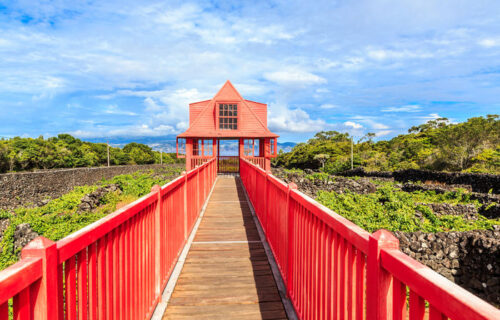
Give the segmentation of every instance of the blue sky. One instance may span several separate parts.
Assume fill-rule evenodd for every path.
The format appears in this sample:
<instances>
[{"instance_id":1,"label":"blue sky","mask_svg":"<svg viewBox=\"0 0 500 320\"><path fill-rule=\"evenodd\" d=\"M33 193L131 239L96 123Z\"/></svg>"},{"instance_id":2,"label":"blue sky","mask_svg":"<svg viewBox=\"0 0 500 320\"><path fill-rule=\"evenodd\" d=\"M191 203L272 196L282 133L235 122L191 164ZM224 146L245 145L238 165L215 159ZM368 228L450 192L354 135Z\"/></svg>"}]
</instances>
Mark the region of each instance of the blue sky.
<instances>
[{"instance_id":1,"label":"blue sky","mask_svg":"<svg viewBox=\"0 0 500 320\"><path fill-rule=\"evenodd\" d=\"M470 117L500 112L500 0L434 1L429 0L257 1L110 1L0 1L0 136L51 136L65 131L82 138L169 136L185 131L188 120L188 103L211 98L226 79L230 79L245 98L269 104L269 128L282 136L281 141L304 141L320 130L347 131L359 137L369 131L377 133L378 139L385 139L407 131L409 127L437 117L447 117L454 121L462 121Z\"/></svg>"}]
</instances>

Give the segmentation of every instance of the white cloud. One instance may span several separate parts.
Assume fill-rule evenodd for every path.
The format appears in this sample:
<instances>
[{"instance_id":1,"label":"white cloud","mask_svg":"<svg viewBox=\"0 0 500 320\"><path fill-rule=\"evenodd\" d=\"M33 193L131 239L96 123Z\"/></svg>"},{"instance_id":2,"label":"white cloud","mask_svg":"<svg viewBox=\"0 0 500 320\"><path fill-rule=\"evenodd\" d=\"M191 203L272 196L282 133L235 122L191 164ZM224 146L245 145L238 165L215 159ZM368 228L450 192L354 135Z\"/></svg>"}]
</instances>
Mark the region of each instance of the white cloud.
<instances>
[{"instance_id":1,"label":"white cloud","mask_svg":"<svg viewBox=\"0 0 500 320\"><path fill-rule=\"evenodd\" d=\"M121 128L103 127L94 128L91 130L76 130L68 133L79 138L88 138L111 137L123 137L125 136L136 137L155 136L153 137L175 134L178 132L172 126L166 125L160 125L152 127L146 124L141 124L137 125L126 126Z\"/></svg>"},{"instance_id":2,"label":"white cloud","mask_svg":"<svg viewBox=\"0 0 500 320\"><path fill-rule=\"evenodd\" d=\"M325 88L319 88L314 91L317 93L329 93L330 91L329 89Z\"/></svg>"},{"instance_id":3,"label":"white cloud","mask_svg":"<svg viewBox=\"0 0 500 320\"><path fill-rule=\"evenodd\" d=\"M327 82L326 79L309 72L302 70L294 68L290 68L285 70L264 73L264 78L268 80L276 83L281 85L290 86L307 86L317 84L322 84Z\"/></svg>"},{"instance_id":4,"label":"white cloud","mask_svg":"<svg viewBox=\"0 0 500 320\"><path fill-rule=\"evenodd\" d=\"M373 122L375 123L372 123L371 128L378 130L387 129L390 127L384 124L380 123Z\"/></svg>"},{"instance_id":5,"label":"white cloud","mask_svg":"<svg viewBox=\"0 0 500 320\"><path fill-rule=\"evenodd\" d=\"M490 48L500 46L500 38L485 38L478 41L478 44L483 47Z\"/></svg>"},{"instance_id":6,"label":"white cloud","mask_svg":"<svg viewBox=\"0 0 500 320\"><path fill-rule=\"evenodd\" d=\"M397 59L426 59L433 58L436 54L432 52L417 51L404 49L402 50L378 49L367 49L367 56L371 58L376 60Z\"/></svg>"},{"instance_id":7,"label":"white cloud","mask_svg":"<svg viewBox=\"0 0 500 320\"><path fill-rule=\"evenodd\" d=\"M361 124L350 121L346 121L345 123L344 121L344 125L347 127L349 127L355 129L359 129L363 127Z\"/></svg>"},{"instance_id":8,"label":"white cloud","mask_svg":"<svg viewBox=\"0 0 500 320\"><path fill-rule=\"evenodd\" d=\"M308 113L301 109L291 109L284 104L274 103L269 105L269 115L268 126L270 130L277 132L291 132L300 133L315 132L324 130L329 126L323 119L311 119Z\"/></svg>"},{"instance_id":9,"label":"white cloud","mask_svg":"<svg viewBox=\"0 0 500 320\"><path fill-rule=\"evenodd\" d=\"M422 110L420 109L422 109L420 105L412 104L414 105L406 105L398 107L391 107L385 108L380 111L384 112L417 112Z\"/></svg>"},{"instance_id":10,"label":"white cloud","mask_svg":"<svg viewBox=\"0 0 500 320\"><path fill-rule=\"evenodd\" d=\"M375 133L377 137L384 136L385 136L393 132L392 130L383 130L379 131Z\"/></svg>"},{"instance_id":11,"label":"white cloud","mask_svg":"<svg viewBox=\"0 0 500 320\"><path fill-rule=\"evenodd\" d=\"M119 109L116 105L109 105L103 109L103 113L115 115L122 115L133 116L137 116L137 113L129 111Z\"/></svg>"},{"instance_id":12,"label":"white cloud","mask_svg":"<svg viewBox=\"0 0 500 320\"><path fill-rule=\"evenodd\" d=\"M146 110L154 112L159 111L161 110L161 106L159 106L151 97L147 97L144 99L144 103L146 106Z\"/></svg>"},{"instance_id":13,"label":"white cloud","mask_svg":"<svg viewBox=\"0 0 500 320\"><path fill-rule=\"evenodd\" d=\"M323 104L319 106L321 107L319 108L324 109L334 109L339 107L337 105L329 104Z\"/></svg>"}]
</instances>

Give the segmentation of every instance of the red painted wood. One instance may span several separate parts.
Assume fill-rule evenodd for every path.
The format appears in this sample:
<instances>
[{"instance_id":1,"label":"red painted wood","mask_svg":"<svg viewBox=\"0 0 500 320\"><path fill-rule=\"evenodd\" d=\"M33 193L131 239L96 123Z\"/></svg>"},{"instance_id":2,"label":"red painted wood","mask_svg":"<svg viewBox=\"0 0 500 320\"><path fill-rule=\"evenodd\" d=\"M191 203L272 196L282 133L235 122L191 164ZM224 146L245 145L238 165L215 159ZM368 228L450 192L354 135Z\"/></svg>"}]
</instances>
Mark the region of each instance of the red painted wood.
<instances>
[{"instance_id":1,"label":"red painted wood","mask_svg":"<svg viewBox=\"0 0 500 320\"><path fill-rule=\"evenodd\" d=\"M367 296L370 297L367 301L367 315L374 315L374 319L380 320L387 319L392 312L392 290L391 286L392 280L391 275L381 267L381 261L380 252L383 248L388 249L397 249L399 245L399 241L389 232L385 230L379 230L373 234L369 241L369 248L367 266Z\"/></svg>"},{"instance_id":2,"label":"red painted wood","mask_svg":"<svg viewBox=\"0 0 500 320\"><path fill-rule=\"evenodd\" d=\"M398 250L384 249L381 252L381 257L382 267L407 285L411 290L437 308L444 314L451 319L500 319L500 311L494 307L438 274Z\"/></svg>"},{"instance_id":3,"label":"red painted wood","mask_svg":"<svg viewBox=\"0 0 500 320\"><path fill-rule=\"evenodd\" d=\"M185 132L179 135L178 138L188 138L243 137L255 138L264 137L277 137L279 136L269 131L267 127L267 121L261 117L267 117L267 113L265 110L267 106L259 103L255 111L256 102L244 100L231 83L228 80L215 96L210 100L199 102L194 104L190 104L190 126ZM220 103L236 103L238 106L238 128L235 130L227 130L219 129L218 124L218 115L219 117L218 107Z\"/></svg>"},{"instance_id":4,"label":"red painted wood","mask_svg":"<svg viewBox=\"0 0 500 320\"><path fill-rule=\"evenodd\" d=\"M423 299L417 294L414 291L410 290L409 303L409 319L412 320L422 320L424 319L425 311L425 300Z\"/></svg>"},{"instance_id":5,"label":"red painted wood","mask_svg":"<svg viewBox=\"0 0 500 320\"><path fill-rule=\"evenodd\" d=\"M85 249L78 254L77 259L78 286L78 320L88 320L88 302L87 287L88 283L87 266L87 250Z\"/></svg>"},{"instance_id":6,"label":"red painted wood","mask_svg":"<svg viewBox=\"0 0 500 320\"><path fill-rule=\"evenodd\" d=\"M404 319L406 315L406 284L421 298L436 303L435 312L441 317L455 315L457 319L498 319L498 310L468 293L452 302L454 313L449 313L450 307L441 302L454 295L454 285L446 280L446 285L451 287L447 291L439 281L437 286L432 283L435 273L422 265L405 266L416 262L397 250L397 240L388 232L380 231L371 235L342 217L332 212L296 190L288 191L285 184L245 159L241 159L240 174L244 186L263 228L287 287L287 292L300 318L357 319ZM398 254L397 262L385 256ZM280 208L284 203L289 208L280 214ZM324 282L329 284L327 292L323 287ZM469 305L476 313L468 313ZM288 219L286 223L279 219L284 216ZM467 316L458 314L464 309ZM419 279L417 284L412 274ZM476 316L487 313L486 317ZM475 303L468 303L472 299ZM321 295L326 294L326 299Z\"/></svg>"},{"instance_id":7,"label":"red painted wood","mask_svg":"<svg viewBox=\"0 0 500 320\"><path fill-rule=\"evenodd\" d=\"M64 263L65 290L65 300L66 304L65 305L66 316L68 320L76 320L77 315L76 296L76 265L75 259L76 258L72 257Z\"/></svg>"},{"instance_id":8,"label":"red painted wood","mask_svg":"<svg viewBox=\"0 0 500 320\"><path fill-rule=\"evenodd\" d=\"M89 320L97 320L98 300L98 285L97 262L97 247L95 242L89 246L88 251L88 289L89 295L88 293L88 298Z\"/></svg>"},{"instance_id":9,"label":"red painted wood","mask_svg":"<svg viewBox=\"0 0 500 320\"><path fill-rule=\"evenodd\" d=\"M30 287L24 289L17 294L13 298L13 320L27 320L31 319L32 315L32 311L30 297Z\"/></svg>"},{"instance_id":10,"label":"red painted wood","mask_svg":"<svg viewBox=\"0 0 500 320\"><path fill-rule=\"evenodd\" d=\"M437 308L432 305L430 305L429 310L429 320L446 320L447 318L445 315L440 312Z\"/></svg>"},{"instance_id":11,"label":"red painted wood","mask_svg":"<svg viewBox=\"0 0 500 320\"><path fill-rule=\"evenodd\" d=\"M0 294L0 304L4 304L11 298L30 286L42 277L43 266L42 259L33 257L23 259L19 262L5 269L0 272Z\"/></svg>"},{"instance_id":12,"label":"red painted wood","mask_svg":"<svg viewBox=\"0 0 500 320\"><path fill-rule=\"evenodd\" d=\"M41 280L37 283L31 286L32 291L32 295L30 303L32 304L33 313L36 319L62 319L59 308L60 302L62 302L61 293L62 295L62 283L58 275L59 267L56 260L58 260L56 243L48 239L42 237L38 237L32 241L21 250L21 260L18 264L22 265L22 262L27 259L36 258L41 259L42 263L42 267ZM22 277L25 279L37 274L36 272L32 274L30 271L24 271L25 275Z\"/></svg>"},{"instance_id":13,"label":"red painted wood","mask_svg":"<svg viewBox=\"0 0 500 320\"><path fill-rule=\"evenodd\" d=\"M362 251L358 249L356 259L356 301L355 305L356 309L356 320L360 320L364 319L365 303L365 255Z\"/></svg>"},{"instance_id":14,"label":"red painted wood","mask_svg":"<svg viewBox=\"0 0 500 320\"><path fill-rule=\"evenodd\" d=\"M394 290L393 297L394 301L393 302L393 320L406 320L407 316L407 304L406 302L407 298L406 289L406 285L398 280L399 279L393 278L393 292Z\"/></svg>"},{"instance_id":15,"label":"red painted wood","mask_svg":"<svg viewBox=\"0 0 500 320\"><path fill-rule=\"evenodd\" d=\"M8 302L6 302L1 304L0 305L0 320L8 320L9 318L9 313Z\"/></svg>"}]
</instances>

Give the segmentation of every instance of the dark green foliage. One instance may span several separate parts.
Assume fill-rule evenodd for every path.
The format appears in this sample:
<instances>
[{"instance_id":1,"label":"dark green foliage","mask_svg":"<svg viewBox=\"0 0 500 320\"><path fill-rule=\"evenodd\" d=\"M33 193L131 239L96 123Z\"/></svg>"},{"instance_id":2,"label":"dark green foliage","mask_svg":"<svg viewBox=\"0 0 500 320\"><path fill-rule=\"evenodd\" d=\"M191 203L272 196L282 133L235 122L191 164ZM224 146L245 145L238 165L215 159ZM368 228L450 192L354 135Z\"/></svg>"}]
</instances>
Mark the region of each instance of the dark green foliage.
<instances>
[{"instance_id":1,"label":"dark green foliage","mask_svg":"<svg viewBox=\"0 0 500 320\"><path fill-rule=\"evenodd\" d=\"M35 139L15 137L11 139L0 140L0 173L11 171L18 171L38 169L65 168L99 166L107 165L107 145L104 143L94 143L82 141L68 134L59 134L58 136L45 139L41 136ZM147 145L136 143L128 143L124 148L110 147L110 165L116 165L139 164L147 164L160 163L160 152L154 151ZM175 154L167 153L163 153L163 163L167 164L179 162Z\"/></svg>"},{"instance_id":2,"label":"dark green foliage","mask_svg":"<svg viewBox=\"0 0 500 320\"><path fill-rule=\"evenodd\" d=\"M359 194L347 191L342 194L334 192L319 191L317 201L318 201L367 231L372 232L382 228L391 231L397 231L412 232L417 231L430 232L453 231L462 231L484 229L492 229L493 225L500 225L500 219L488 219L479 215L478 220L466 220L462 216L450 215L437 216L425 203L475 204L478 208L480 204L476 201L471 201L467 193L462 190L437 194L433 191L407 193L397 189L389 182L382 182L380 187L375 193L367 194Z\"/></svg>"},{"instance_id":3,"label":"dark green foliage","mask_svg":"<svg viewBox=\"0 0 500 320\"><path fill-rule=\"evenodd\" d=\"M354 143L354 167L362 166L369 170L388 171L413 168L420 169L496 173L500 173L500 121L498 115L488 115L484 117L469 118L466 122L455 124L450 123L444 118L429 121L422 125L410 128L408 134L403 134L387 141L372 142L373 134L369 134ZM307 142L298 144L288 153L282 153L272 162L276 165L291 168L320 168L327 173L334 173L350 169L351 137L346 133L341 133L334 131L320 132ZM323 165L316 155L323 154L330 155Z\"/></svg>"}]
</instances>

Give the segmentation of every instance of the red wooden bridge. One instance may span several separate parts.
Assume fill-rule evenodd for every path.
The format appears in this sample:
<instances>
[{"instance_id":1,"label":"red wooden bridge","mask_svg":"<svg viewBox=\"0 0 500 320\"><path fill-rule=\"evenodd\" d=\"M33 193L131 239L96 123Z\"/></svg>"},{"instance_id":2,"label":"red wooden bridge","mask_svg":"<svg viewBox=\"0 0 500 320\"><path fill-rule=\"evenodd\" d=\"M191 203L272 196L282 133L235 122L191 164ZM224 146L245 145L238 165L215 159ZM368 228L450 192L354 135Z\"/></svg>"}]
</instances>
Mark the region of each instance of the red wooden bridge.
<instances>
[{"instance_id":1,"label":"red wooden bridge","mask_svg":"<svg viewBox=\"0 0 500 320\"><path fill-rule=\"evenodd\" d=\"M22 249L22 260L0 272L0 319L148 319L154 315L170 319L281 319L287 317L305 319L500 319L500 311L399 251L398 242L389 232L380 231L370 234L301 193L292 185L287 185L269 173L245 159L240 159L240 176L217 176L217 159L213 158L162 187L154 187L151 193L89 226L57 242L39 237ZM259 234L259 227L263 232L263 239ZM12 306L9 316L9 300Z\"/></svg>"},{"instance_id":2,"label":"red wooden bridge","mask_svg":"<svg viewBox=\"0 0 500 320\"><path fill-rule=\"evenodd\" d=\"M389 232L381 230L371 234L304 195L292 184L288 186L269 172L269 160L276 152L275 134L264 132L264 139L254 130L253 135L261 141L258 154L247 152L248 132L241 132L239 154L229 162L217 152L218 138L212 138L211 153L193 156L193 143L199 151L199 139L186 137L186 172L166 185L154 187L149 194L121 209L57 242L39 237L22 249L20 261L0 272L0 319L100 320L105 319L292 319L408 319L412 320L477 319L500 319L500 311L401 252L398 248L398 240ZM235 95L232 100L225 97L202 103L204 107L196 110L199 114L220 115L216 110L223 104L231 105L232 112L238 109L242 100ZM224 121L222 130L239 130L241 119ZM235 137L235 131L224 135ZM210 125L219 126L220 119ZM255 151L255 138L251 146Z\"/></svg>"}]
</instances>

